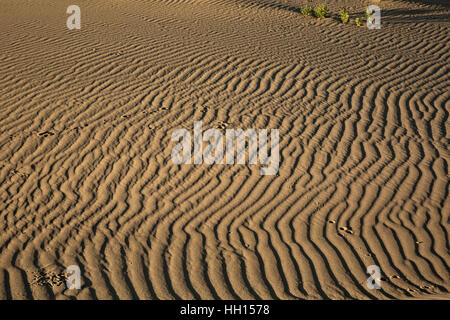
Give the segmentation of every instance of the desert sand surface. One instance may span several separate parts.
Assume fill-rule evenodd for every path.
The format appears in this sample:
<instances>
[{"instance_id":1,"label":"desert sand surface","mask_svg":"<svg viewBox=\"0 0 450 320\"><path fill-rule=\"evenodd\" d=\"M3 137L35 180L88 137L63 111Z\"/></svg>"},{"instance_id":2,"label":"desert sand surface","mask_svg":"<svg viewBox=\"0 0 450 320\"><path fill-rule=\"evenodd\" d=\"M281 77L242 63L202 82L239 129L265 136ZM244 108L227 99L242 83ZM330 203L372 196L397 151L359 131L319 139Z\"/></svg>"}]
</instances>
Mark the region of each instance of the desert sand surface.
<instances>
[{"instance_id":1,"label":"desert sand surface","mask_svg":"<svg viewBox=\"0 0 450 320\"><path fill-rule=\"evenodd\" d=\"M450 9L447 2L338 0L334 1L230 0L0 0L0 299L450 299L450 198L449 194L450 130ZM192 131L194 121L202 121L203 128L279 129L279 173L262 176L256 164L177 165L171 160L172 134L178 127ZM381 7L381 30L340 23L335 15L342 6L347 6L353 19L372 3ZM298 9L307 3L328 5L331 16L322 20L302 16ZM81 289L66 288L66 267L77 264L81 271ZM68 5L81 7L81 29L69 30L66 25ZM378 265L382 274L380 290L367 288L367 267Z\"/></svg>"}]
</instances>

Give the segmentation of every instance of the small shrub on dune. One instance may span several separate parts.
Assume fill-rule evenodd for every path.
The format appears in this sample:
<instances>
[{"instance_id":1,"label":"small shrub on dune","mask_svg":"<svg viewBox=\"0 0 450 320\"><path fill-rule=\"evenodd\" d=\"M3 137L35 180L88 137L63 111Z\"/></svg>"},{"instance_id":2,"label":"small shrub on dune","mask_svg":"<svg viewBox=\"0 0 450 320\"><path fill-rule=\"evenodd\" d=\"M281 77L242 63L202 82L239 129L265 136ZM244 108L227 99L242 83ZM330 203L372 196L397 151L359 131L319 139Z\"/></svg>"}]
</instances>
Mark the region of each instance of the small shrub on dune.
<instances>
[{"instance_id":1,"label":"small shrub on dune","mask_svg":"<svg viewBox=\"0 0 450 320\"><path fill-rule=\"evenodd\" d=\"M314 15L316 18L323 19L327 15L328 11L327 7L324 5L319 5L314 8Z\"/></svg>"},{"instance_id":2,"label":"small shrub on dune","mask_svg":"<svg viewBox=\"0 0 450 320\"><path fill-rule=\"evenodd\" d=\"M356 18L355 19L355 23L358 27L361 26L362 22L363 22L363 18L358 18L360 17Z\"/></svg>"},{"instance_id":3,"label":"small shrub on dune","mask_svg":"<svg viewBox=\"0 0 450 320\"><path fill-rule=\"evenodd\" d=\"M349 14L348 10L344 7L338 12L341 22L345 24L348 23L349 19Z\"/></svg>"},{"instance_id":4,"label":"small shrub on dune","mask_svg":"<svg viewBox=\"0 0 450 320\"><path fill-rule=\"evenodd\" d=\"M301 8L301 13L302 15L307 17L308 16L312 16L313 14L313 8L310 6L305 6Z\"/></svg>"},{"instance_id":5,"label":"small shrub on dune","mask_svg":"<svg viewBox=\"0 0 450 320\"><path fill-rule=\"evenodd\" d=\"M366 17L366 18L368 21L371 16L372 16L373 12L371 14L369 11L368 6L365 11Z\"/></svg>"}]
</instances>

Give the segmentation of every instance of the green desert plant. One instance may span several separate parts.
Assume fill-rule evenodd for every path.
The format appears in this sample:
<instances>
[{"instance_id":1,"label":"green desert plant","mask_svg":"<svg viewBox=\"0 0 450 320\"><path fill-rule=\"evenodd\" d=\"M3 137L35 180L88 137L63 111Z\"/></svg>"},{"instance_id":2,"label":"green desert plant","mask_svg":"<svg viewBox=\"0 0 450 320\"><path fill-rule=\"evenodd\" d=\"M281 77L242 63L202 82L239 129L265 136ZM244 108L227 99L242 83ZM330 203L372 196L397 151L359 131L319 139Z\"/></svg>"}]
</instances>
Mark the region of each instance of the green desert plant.
<instances>
[{"instance_id":1,"label":"green desert plant","mask_svg":"<svg viewBox=\"0 0 450 320\"><path fill-rule=\"evenodd\" d=\"M338 12L341 22L342 21L343 24L348 23L349 19L349 14L348 10L344 7Z\"/></svg>"},{"instance_id":2,"label":"green desert plant","mask_svg":"<svg viewBox=\"0 0 450 320\"><path fill-rule=\"evenodd\" d=\"M368 7L366 7L365 14L366 14L366 18L367 20L372 16L373 12L371 13L369 13Z\"/></svg>"},{"instance_id":3,"label":"green desert plant","mask_svg":"<svg viewBox=\"0 0 450 320\"><path fill-rule=\"evenodd\" d=\"M355 19L355 23L357 26L361 26L362 22L363 22L363 18L358 18L360 17L356 18Z\"/></svg>"},{"instance_id":4,"label":"green desert plant","mask_svg":"<svg viewBox=\"0 0 450 320\"><path fill-rule=\"evenodd\" d=\"M313 8L310 6L305 6L301 8L301 14L304 16L312 16L313 14Z\"/></svg>"},{"instance_id":5,"label":"green desert plant","mask_svg":"<svg viewBox=\"0 0 450 320\"><path fill-rule=\"evenodd\" d=\"M324 19L328 12L328 11L327 7L324 5L317 5L314 9L314 16L320 19Z\"/></svg>"}]
</instances>

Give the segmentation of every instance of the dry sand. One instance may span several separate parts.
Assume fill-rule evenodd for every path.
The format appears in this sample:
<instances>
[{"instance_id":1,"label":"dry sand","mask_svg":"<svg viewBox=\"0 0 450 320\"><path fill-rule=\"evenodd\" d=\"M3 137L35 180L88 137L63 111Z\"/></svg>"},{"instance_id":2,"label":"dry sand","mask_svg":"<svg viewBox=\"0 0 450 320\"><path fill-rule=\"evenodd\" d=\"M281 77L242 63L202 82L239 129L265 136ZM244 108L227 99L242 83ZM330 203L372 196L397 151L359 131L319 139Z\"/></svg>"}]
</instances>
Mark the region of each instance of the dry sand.
<instances>
[{"instance_id":1,"label":"dry sand","mask_svg":"<svg viewBox=\"0 0 450 320\"><path fill-rule=\"evenodd\" d=\"M257 0L38 0L0 0L0 299L178 299L343 299L450 298L449 194L450 90L450 8L421 1L381 1L383 27L379 30L340 24L334 17L320 20L301 16L296 10L307 1ZM280 170L276 176L260 176L258 165L175 165L171 160L171 133L178 128L191 129L195 120L202 120L204 128L278 128L280 133ZM82 290L67 290L64 284L66 266L80 265L82 276ZM334 14L343 4L362 16L365 7L375 1L342 0L325 2ZM82 30L68 30L66 8L72 4L81 6ZM382 274L381 290L368 290L366 267L378 264Z\"/></svg>"}]
</instances>

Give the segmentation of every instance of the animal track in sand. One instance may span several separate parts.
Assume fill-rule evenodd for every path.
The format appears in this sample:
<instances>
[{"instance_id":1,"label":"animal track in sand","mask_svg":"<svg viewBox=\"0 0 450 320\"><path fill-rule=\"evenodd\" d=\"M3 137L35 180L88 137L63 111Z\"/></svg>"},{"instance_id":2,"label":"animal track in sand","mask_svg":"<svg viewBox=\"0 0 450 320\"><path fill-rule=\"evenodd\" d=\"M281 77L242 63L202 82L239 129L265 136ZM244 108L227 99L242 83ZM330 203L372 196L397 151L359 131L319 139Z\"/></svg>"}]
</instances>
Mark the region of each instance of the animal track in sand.
<instances>
[{"instance_id":1,"label":"animal track in sand","mask_svg":"<svg viewBox=\"0 0 450 320\"><path fill-rule=\"evenodd\" d=\"M349 227L339 227L339 231L340 230L349 234L353 234L354 233L352 229Z\"/></svg>"},{"instance_id":2,"label":"animal track in sand","mask_svg":"<svg viewBox=\"0 0 450 320\"><path fill-rule=\"evenodd\" d=\"M74 127L72 130L79 131L77 130L82 130L90 125L86 124L82 124L82 125Z\"/></svg>"},{"instance_id":3,"label":"animal track in sand","mask_svg":"<svg viewBox=\"0 0 450 320\"><path fill-rule=\"evenodd\" d=\"M50 131L44 131L37 134L42 137L46 137L55 135L56 134Z\"/></svg>"},{"instance_id":4,"label":"animal track in sand","mask_svg":"<svg viewBox=\"0 0 450 320\"><path fill-rule=\"evenodd\" d=\"M224 130L229 127L231 126L231 124L226 122L221 121L217 121L217 127L220 129Z\"/></svg>"},{"instance_id":5,"label":"animal track in sand","mask_svg":"<svg viewBox=\"0 0 450 320\"><path fill-rule=\"evenodd\" d=\"M45 268L42 268L37 271L33 272L33 280L31 284L35 284L41 286L50 286L52 287L64 285L68 277L66 273L64 272L46 271Z\"/></svg>"}]
</instances>

